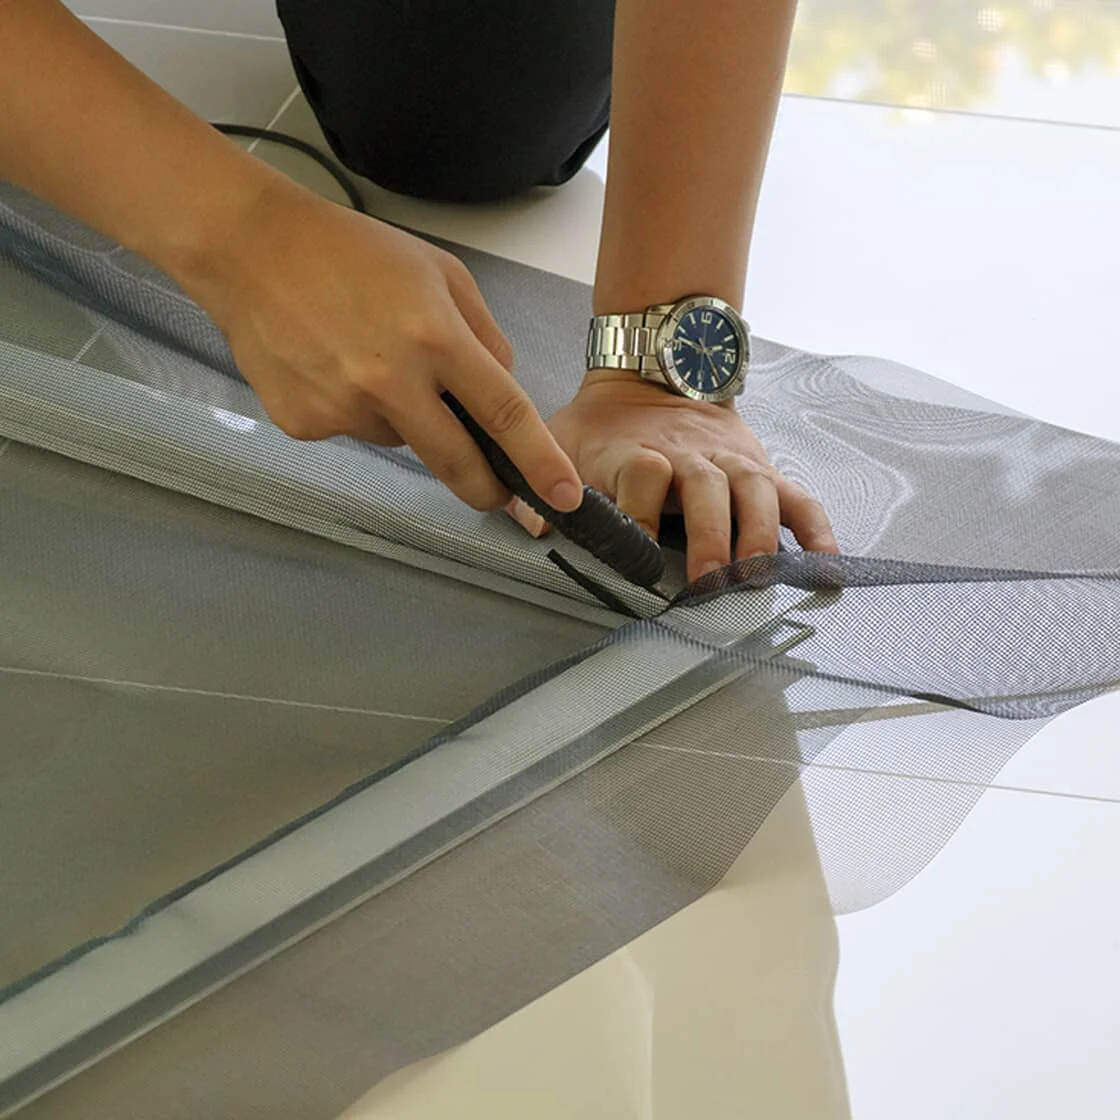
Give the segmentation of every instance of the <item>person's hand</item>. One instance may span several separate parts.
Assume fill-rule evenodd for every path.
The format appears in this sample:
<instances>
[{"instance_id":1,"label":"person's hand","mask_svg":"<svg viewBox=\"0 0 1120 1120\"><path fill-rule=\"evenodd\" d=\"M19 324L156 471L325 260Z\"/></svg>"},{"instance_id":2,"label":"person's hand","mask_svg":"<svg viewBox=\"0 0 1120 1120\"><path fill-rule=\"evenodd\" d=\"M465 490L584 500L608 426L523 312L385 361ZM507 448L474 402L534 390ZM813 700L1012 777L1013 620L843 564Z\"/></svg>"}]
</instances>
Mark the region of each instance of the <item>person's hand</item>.
<instances>
[{"instance_id":1,"label":"person's hand","mask_svg":"<svg viewBox=\"0 0 1120 1120\"><path fill-rule=\"evenodd\" d=\"M293 185L266 192L239 226L230 244L190 288L225 333L241 372L256 391L273 421L292 437L311 440L346 434L383 445L409 444L431 471L475 509L497 508L509 497L467 432L439 398L448 389L507 452L534 489L559 510L575 509L582 495L578 474L511 373L511 347L494 321L466 267L453 256L391 226L329 203Z\"/></svg>"},{"instance_id":2,"label":"person's hand","mask_svg":"<svg viewBox=\"0 0 1120 1120\"><path fill-rule=\"evenodd\" d=\"M803 488L774 470L756 437L730 405L694 402L638 380L633 373L593 370L571 402L554 415L548 424L586 482L610 496L650 534L656 536L662 510L676 505L683 513L688 541L688 576L693 580L734 560L777 551L780 525L787 525L805 550L837 553L837 544L825 511ZM544 523L527 507L517 505L510 510L530 532L539 533ZM731 546L733 516L739 525L733 557Z\"/></svg>"}]
</instances>

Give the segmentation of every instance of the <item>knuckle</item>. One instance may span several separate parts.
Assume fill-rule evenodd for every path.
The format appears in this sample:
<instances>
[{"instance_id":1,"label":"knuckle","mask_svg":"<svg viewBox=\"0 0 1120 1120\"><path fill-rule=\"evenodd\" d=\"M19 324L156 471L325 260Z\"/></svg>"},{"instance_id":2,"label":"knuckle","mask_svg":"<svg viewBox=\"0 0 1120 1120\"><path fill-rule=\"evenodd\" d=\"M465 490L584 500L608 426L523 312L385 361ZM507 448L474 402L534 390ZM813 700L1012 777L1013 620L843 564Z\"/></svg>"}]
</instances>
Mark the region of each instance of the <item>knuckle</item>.
<instances>
[{"instance_id":1,"label":"knuckle","mask_svg":"<svg viewBox=\"0 0 1120 1120\"><path fill-rule=\"evenodd\" d=\"M824 507L817 501L810 497L805 497L802 503L802 516L816 527L830 527L830 520Z\"/></svg>"},{"instance_id":2,"label":"knuckle","mask_svg":"<svg viewBox=\"0 0 1120 1120\"><path fill-rule=\"evenodd\" d=\"M690 481L706 473L706 466L704 461L692 456L686 456L677 460L675 464L675 472L682 481Z\"/></svg>"},{"instance_id":3,"label":"knuckle","mask_svg":"<svg viewBox=\"0 0 1120 1120\"><path fill-rule=\"evenodd\" d=\"M776 523L772 525L757 524L744 526L739 532L738 547L740 552L754 552L760 549L771 550L779 538L779 527Z\"/></svg>"},{"instance_id":4,"label":"knuckle","mask_svg":"<svg viewBox=\"0 0 1120 1120\"><path fill-rule=\"evenodd\" d=\"M453 349L452 332L447 324L439 318L431 315L418 314L403 319L399 325L399 330L406 342L419 351L430 356L442 357Z\"/></svg>"},{"instance_id":5,"label":"knuckle","mask_svg":"<svg viewBox=\"0 0 1120 1120\"><path fill-rule=\"evenodd\" d=\"M703 458L690 456L681 463L678 469L678 473L682 480L687 482L713 484L726 486L728 481L728 475L712 462Z\"/></svg>"},{"instance_id":6,"label":"knuckle","mask_svg":"<svg viewBox=\"0 0 1120 1120\"><path fill-rule=\"evenodd\" d=\"M626 464L626 468L640 474L662 481L670 480L673 476L673 466L665 456L656 450L645 448L639 448L631 454Z\"/></svg>"},{"instance_id":7,"label":"knuckle","mask_svg":"<svg viewBox=\"0 0 1120 1120\"><path fill-rule=\"evenodd\" d=\"M504 396L492 405L487 411L486 426L491 435L499 439L520 430L529 422L533 410L528 398L519 393L512 393Z\"/></svg>"},{"instance_id":8,"label":"knuckle","mask_svg":"<svg viewBox=\"0 0 1120 1120\"><path fill-rule=\"evenodd\" d=\"M715 461L717 466L732 480L738 482L749 481L755 479L774 481L776 472L766 464L738 455L725 455Z\"/></svg>"},{"instance_id":9,"label":"knuckle","mask_svg":"<svg viewBox=\"0 0 1120 1120\"><path fill-rule=\"evenodd\" d=\"M703 546L716 545L726 549L730 536L729 526L708 521L688 526L687 534L691 544Z\"/></svg>"},{"instance_id":10,"label":"knuckle","mask_svg":"<svg viewBox=\"0 0 1120 1120\"><path fill-rule=\"evenodd\" d=\"M347 368L336 382L336 392L341 401L341 407L346 410L379 401L383 395L383 379L379 372L367 364L354 363Z\"/></svg>"},{"instance_id":11,"label":"knuckle","mask_svg":"<svg viewBox=\"0 0 1120 1120\"><path fill-rule=\"evenodd\" d=\"M828 518L823 504L800 484L784 478L779 477L776 481L782 506L797 511L802 517L815 521L827 522Z\"/></svg>"},{"instance_id":12,"label":"knuckle","mask_svg":"<svg viewBox=\"0 0 1120 1120\"><path fill-rule=\"evenodd\" d=\"M823 520L827 520L827 516L825 508L821 502L811 495L804 491L796 492L793 500L803 508L808 516Z\"/></svg>"},{"instance_id":13,"label":"knuckle","mask_svg":"<svg viewBox=\"0 0 1120 1120\"><path fill-rule=\"evenodd\" d=\"M453 489L458 490L467 482L471 474L471 462L467 455L459 453L449 453L442 456L437 464L433 464L440 478Z\"/></svg>"},{"instance_id":14,"label":"knuckle","mask_svg":"<svg viewBox=\"0 0 1120 1120\"><path fill-rule=\"evenodd\" d=\"M463 261L448 250L438 249L436 258L447 276L460 281L474 283L473 275Z\"/></svg>"},{"instance_id":15,"label":"knuckle","mask_svg":"<svg viewBox=\"0 0 1120 1120\"><path fill-rule=\"evenodd\" d=\"M508 368L512 366L514 355L512 343L504 333L498 331L495 335L492 352L499 363Z\"/></svg>"}]
</instances>

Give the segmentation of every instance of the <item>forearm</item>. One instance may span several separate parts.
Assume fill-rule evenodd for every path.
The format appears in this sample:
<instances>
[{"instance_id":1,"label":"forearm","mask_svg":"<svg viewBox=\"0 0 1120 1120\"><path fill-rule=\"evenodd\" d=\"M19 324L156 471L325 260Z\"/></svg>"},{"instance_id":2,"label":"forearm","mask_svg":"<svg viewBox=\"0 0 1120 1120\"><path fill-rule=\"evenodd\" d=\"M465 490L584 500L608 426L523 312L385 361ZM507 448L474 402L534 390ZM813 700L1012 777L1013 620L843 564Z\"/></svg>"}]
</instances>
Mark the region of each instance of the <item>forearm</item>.
<instances>
[{"instance_id":1,"label":"forearm","mask_svg":"<svg viewBox=\"0 0 1120 1120\"><path fill-rule=\"evenodd\" d=\"M0 106L0 178L10 180L155 262L188 286L202 286L219 246L227 243L242 217L280 176L219 134L136 70L55 0L0 0Z\"/></svg>"},{"instance_id":2,"label":"forearm","mask_svg":"<svg viewBox=\"0 0 1120 1120\"><path fill-rule=\"evenodd\" d=\"M687 5L677 0L617 0L610 147L604 216L594 296L595 313L634 311L692 293L712 294L740 307L754 219L787 53L796 0L697 0Z\"/></svg>"}]
</instances>

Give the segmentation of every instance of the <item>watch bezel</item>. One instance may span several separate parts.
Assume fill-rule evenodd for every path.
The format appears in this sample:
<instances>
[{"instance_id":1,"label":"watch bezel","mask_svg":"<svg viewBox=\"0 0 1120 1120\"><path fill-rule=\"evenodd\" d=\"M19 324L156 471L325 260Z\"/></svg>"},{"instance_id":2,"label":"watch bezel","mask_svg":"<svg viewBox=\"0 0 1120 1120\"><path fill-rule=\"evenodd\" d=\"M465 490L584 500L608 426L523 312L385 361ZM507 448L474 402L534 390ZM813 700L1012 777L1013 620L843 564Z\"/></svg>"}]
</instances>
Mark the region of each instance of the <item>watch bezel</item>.
<instances>
[{"instance_id":1,"label":"watch bezel","mask_svg":"<svg viewBox=\"0 0 1120 1120\"><path fill-rule=\"evenodd\" d=\"M654 347L658 363L669 385L679 394L694 400L716 402L728 400L742 392L750 357L750 341L749 328L736 308L721 299L708 296L690 296L675 303L665 315L658 331ZM672 345L673 337L689 312L710 307L722 313L731 325L739 344L739 361L736 373L724 386L714 392L702 392L690 386L677 371Z\"/></svg>"}]
</instances>

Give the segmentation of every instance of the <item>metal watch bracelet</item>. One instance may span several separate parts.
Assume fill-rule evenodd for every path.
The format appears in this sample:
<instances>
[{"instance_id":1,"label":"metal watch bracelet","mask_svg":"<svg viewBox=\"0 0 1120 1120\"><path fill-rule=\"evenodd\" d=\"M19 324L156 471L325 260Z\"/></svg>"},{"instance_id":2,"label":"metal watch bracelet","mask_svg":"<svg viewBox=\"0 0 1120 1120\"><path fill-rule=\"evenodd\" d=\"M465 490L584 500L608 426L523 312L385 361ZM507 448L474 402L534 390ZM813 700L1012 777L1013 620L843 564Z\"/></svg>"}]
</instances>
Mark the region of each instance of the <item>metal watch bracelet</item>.
<instances>
[{"instance_id":1,"label":"metal watch bracelet","mask_svg":"<svg viewBox=\"0 0 1120 1120\"><path fill-rule=\"evenodd\" d=\"M589 329L586 353L587 369L622 369L657 375L662 373L656 350L658 332L672 305L657 305L642 312L604 315L592 318Z\"/></svg>"}]
</instances>

